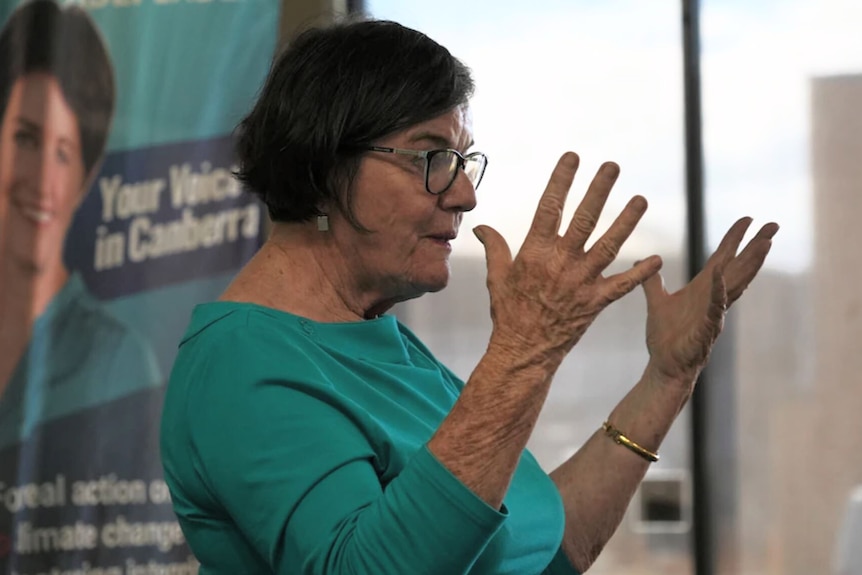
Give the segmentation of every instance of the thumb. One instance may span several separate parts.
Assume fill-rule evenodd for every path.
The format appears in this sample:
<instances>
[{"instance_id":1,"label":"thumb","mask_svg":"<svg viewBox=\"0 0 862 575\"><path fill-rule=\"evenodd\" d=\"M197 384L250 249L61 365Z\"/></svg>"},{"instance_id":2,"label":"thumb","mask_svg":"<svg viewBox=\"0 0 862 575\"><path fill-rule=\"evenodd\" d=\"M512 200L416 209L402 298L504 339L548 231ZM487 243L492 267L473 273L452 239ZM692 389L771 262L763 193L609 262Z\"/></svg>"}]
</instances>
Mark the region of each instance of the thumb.
<instances>
[{"instance_id":1,"label":"thumb","mask_svg":"<svg viewBox=\"0 0 862 575\"><path fill-rule=\"evenodd\" d=\"M648 308L649 308L656 304L661 297L667 294L663 278L660 272L657 271L642 282L642 286L646 297Z\"/></svg>"},{"instance_id":2,"label":"thumb","mask_svg":"<svg viewBox=\"0 0 862 575\"><path fill-rule=\"evenodd\" d=\"M711 320L715 322L721 322L728 306L728 299L724 277L719 268L713 269L711 292L710 296L711 304L708 311L708 315Z\"/></svg>"},{"instance_id":3,"label":"thumb","mask_svg":"<svg viewBox=\"0 0 862 575\"><path fill-rule=\"evenodd\" d=\"M489 286L493 283L502 278L512 261L512 256L511 251L507 243L500 233L490 226L481 225L474 228L473 231L476 236L483 245L485 250L487 266L487 281Z\"/></svg>"}]
</instances>

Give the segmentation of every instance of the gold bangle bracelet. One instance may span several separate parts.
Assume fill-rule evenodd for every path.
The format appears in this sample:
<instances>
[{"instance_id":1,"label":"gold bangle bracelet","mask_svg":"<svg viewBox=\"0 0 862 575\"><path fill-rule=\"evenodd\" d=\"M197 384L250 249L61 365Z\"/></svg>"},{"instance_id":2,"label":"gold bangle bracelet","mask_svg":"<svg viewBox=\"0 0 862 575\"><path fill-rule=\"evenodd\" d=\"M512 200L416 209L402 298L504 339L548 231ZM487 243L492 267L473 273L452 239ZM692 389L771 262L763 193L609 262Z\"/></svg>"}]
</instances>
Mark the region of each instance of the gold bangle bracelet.
<instances>
[{"instance_id":1,"label":"gold bangle bracelet","mask_svg":"<svg viewBox=\"0 0 862 575\"><path fill-rule=\"evenodd\" d=\"M630 439L607 421L602 424L602 428L611 439L618 444L622 445L646 460L650 462L655 462L659 460L659 455L646 449Z\"/></svg>"}]
</instances>

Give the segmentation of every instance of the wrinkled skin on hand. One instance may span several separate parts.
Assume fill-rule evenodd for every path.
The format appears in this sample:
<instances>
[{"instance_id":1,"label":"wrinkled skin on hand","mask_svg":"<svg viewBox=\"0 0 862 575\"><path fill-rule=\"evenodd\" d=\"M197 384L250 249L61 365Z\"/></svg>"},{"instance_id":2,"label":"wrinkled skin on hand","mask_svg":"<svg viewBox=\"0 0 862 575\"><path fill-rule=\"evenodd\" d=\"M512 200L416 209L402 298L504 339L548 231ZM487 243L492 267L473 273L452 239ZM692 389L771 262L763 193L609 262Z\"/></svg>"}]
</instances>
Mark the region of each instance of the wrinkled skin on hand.
<instances>
[{"instance_id":1,"label":"wrinkled skin on hand","mask_svg":"<svg viewBox=\"0 0 862 575\"><path fill-rule=\"evenodd\" d=\"M600 167L563 235L559 235L564 204L579 164L578 155L567 152L558 162L540 201L527 237L514 259L507 243L497 231L487 226L479 226L474 231L485 246L488 270L487 279L494 330L490 343L514 351L526 362L544 362L555 367L573 347L602 310L657 273L662 263L658 256L647 258L622 273L606 276L602 273L615 259L621 247L631 234L647 209L647 201L639 195L631 199L607 231L588 250L584 247L595 228L610 192L619 174L619 166L609 162Z\"/></svg>"},{"instance_id":2,"label":"wrinkled skin on hand","mask_svg":"<svg viewBox=\"0 0 862 575\"><path fill-rule=\"evenodd\" d=\"M661 277L658 273L646 280L643 285L648 309L646 336L651 368L661 377L690 386L707 361L712 347L723 327L726 311L742 294L761 268L771 247L771 240L780 228L774 223L765 224L737 256L737 251L752 220L746 217L739 220L731 227L700 273L683 288L671 295L666 291Z\"/></svg>"}]
</instances>

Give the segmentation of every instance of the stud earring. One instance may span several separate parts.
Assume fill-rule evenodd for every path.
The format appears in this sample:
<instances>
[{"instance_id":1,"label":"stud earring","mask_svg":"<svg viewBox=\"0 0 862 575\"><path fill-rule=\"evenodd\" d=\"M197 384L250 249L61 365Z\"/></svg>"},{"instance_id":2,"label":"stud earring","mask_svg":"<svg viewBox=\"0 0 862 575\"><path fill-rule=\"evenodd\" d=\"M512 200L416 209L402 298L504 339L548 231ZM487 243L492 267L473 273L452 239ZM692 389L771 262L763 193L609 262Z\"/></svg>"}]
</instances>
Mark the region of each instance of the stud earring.
<instances>
[{"instance_id":1,"label":"stud earring","mask_svg":"<svg viewBox=\"0 0 862 575\"><path fill-rule=\"evenodd\" d=\"M323 214L317 216L317 227L318 231L323 232L329 231L329 222L328 215Z\"/></svg>"}]
</instances>

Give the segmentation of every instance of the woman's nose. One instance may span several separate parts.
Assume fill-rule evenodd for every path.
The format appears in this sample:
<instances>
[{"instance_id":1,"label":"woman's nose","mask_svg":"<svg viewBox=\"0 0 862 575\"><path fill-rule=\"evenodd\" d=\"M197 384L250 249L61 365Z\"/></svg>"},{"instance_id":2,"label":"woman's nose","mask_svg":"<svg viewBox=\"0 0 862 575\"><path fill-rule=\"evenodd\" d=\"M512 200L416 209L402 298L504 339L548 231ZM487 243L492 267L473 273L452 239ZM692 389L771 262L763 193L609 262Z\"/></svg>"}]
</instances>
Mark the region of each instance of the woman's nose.
<instances>
[{"instance_id":1,"label":"woman's nose","mask_svg":"<svg viewBox=\"0 0 862 575\"><path fill-rule=\"evenodd\" d=\"M449 188L440 196L443 207L449 210L456 210L464 212L470 211L476 207L477 203L476 189L464 170L459 168L453 182Z\"/></svg>"}]
</instances>

